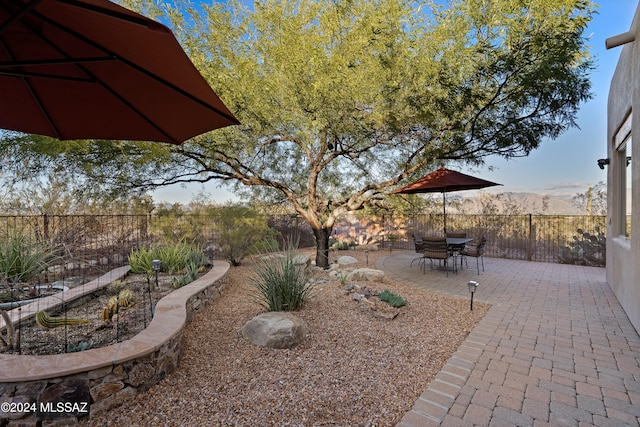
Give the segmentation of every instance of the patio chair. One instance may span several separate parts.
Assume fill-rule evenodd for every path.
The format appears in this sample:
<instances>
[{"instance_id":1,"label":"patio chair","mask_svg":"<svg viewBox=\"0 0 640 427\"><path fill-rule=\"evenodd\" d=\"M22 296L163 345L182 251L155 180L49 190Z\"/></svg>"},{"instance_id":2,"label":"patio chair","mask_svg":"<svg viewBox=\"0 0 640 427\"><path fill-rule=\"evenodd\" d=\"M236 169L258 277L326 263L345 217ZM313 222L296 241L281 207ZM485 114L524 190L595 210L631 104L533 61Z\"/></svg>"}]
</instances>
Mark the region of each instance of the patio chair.
<instances>
[{"instance_id":1,"label":"patio chair","mask_svg":"<svg viewBox=\"0 0 640 427\"><path fill-rule=\"evenodd\" d=\"M422 237L417 237L414 233L413 238L413 239L415 247L415 252L421 255L421 256L415 258L411 261L410 266L410 268L415 261L416 261L420 262L421 267L424 262L424 257L422 256L424 248L424 243Z\"/></svg>"},{"instance_id":2,"label":"patio chair","mask_svg":"<svg viewBox=\"0 0 640 427\"><path fill-rule=\"evenodd\" d=\"M443 263L448 277L449 268L450 264L452 267L452 271L456 272L456 267L455 252L450 251L445 238L424 237L423 240L424 244L423 255L423 274L426 270L426 259L430 260L431 269L433 269L433 264L436 259L439 263ZM453 265L448 262L451 257L453 261Z\"/></svg>"},{"instance_id":3,"label":"patio chair","mask_svg":"<svg viewBox=\"0 0 640 427\"><path fill-rule=\"evenodd\" d=\"M480 272L479 267L481 262L482 266L482 271L484 272L483 256L487 241L487 238L483 236L477 246L471 246L459 252L461 259L461 267L463 259L468 268L467 257L476 257L478 275Z\"/></svg>"}]
</instances>

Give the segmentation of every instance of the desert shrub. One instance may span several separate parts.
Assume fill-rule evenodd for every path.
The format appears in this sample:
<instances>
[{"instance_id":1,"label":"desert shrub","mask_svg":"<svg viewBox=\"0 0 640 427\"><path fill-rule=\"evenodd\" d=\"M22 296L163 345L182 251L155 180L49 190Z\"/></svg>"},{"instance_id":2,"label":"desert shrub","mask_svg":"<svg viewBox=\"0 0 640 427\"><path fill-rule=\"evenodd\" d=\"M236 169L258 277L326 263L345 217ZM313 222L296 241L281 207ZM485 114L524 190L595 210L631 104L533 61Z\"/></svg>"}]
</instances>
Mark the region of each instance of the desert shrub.
<instances>
[{"instance_id":1,"label":"desert shrub","mask_svg":"<svg viewBox=\"0 0 640 427\"><path fill-rule=\"evenodd\" d=\"M203 251L195 245L183 243L172 243L158 244L145 248L145 247L132 251L129 257L129 264L133 273L147 273L152 271L152 261L157 259L161 261L160 271L170 273L175 273L185 270L191 263L199 267L205 265L207 261Z\"/></svg>"},{"instance_id":2,"label":"desert shrub","mask_svg":"<svg viewBox=\"0 0 640 427\"><path fill-rule=\"evenodd\" d=\"M331 245L330 247L335 250L346 250L350 249L350 243L346 241L334 241Z\"/></svg>"},{"instance_id":3,"label":"desert shrub","mask_svg":"<svg viewBox=\"0 0 640 427\"><path fill-rule=\"evenodd\" d=\"M259 304L269 311L294 311L300 309L311 295L311 284L307 281L305 264L296 263L296 245L290 243L286 244L283 252L277 252L278 246L272 246L272 252L264 255L258 260L254 271L254 275L248 278L257 291L256 299Z\"/></svg>"},{"instance_id":4,"label":"desert shrub","mask_svg":"<svg viewBox=\"0 0 640 427\"><path fill-rule=\"evenodd\" d=\"M200 209L187 211L179 204L175 204L168 208L158 208L155 214L155 218L153 222L154 227L154 231L163 241L174 242L188 242L193 243L197 242L204 244L199 238L202 234L202 230L207 230L212 220L212 213L216 208L212 206L208 207L201 207Z\"/></svg>"},{"instance_id":5,"label":"desert shrub","mask_svg":"<svg viewBox=\"0 0 640 427\"><path fill-rule=\"evenodd\" d=\"M606 236L599 226L596 226L594 234L586 232L582 229L577 229L577 235L574 235L572 239L560 252L560 263L594 266L604 266L606 258Z\"/></svg>"},{"instance_id":6,"label":"desert shrub","mask_svg":"<svg viewBox=\"0 0 640 427\"><path fill-rule=\"evenodd\" d=\"M245 257L252 254L265 252L273 247L275 231L268 227L266 217L251 208L239 205L226 205L215 210L214 227L221 256L237 267Z\"/></svg>"},{"instance_id":7,"label":"desert shrub","mask_svg":"<svg viewBox=\"0 0 640 427\"><path fill-rule=\"evenodd\" d=\"M400 296L395 294L388 290L385 290L378 295L380 300L386 302L390 305L397 308L401 307L406 305L406 300Z\"/></svg>"},{"instance_id":8,"label":"desert shrub","mask_svg":"<svg viewBox=\"0 0 640 427\"><path fill-rule=\"evenodd\" d=\"M54 250L47 244L43 242L33 240L16 230L12 230L0 238L0 283L16 283L28 281L43 271L59 258L56 255Z\"/></svg>"}]
</instances>

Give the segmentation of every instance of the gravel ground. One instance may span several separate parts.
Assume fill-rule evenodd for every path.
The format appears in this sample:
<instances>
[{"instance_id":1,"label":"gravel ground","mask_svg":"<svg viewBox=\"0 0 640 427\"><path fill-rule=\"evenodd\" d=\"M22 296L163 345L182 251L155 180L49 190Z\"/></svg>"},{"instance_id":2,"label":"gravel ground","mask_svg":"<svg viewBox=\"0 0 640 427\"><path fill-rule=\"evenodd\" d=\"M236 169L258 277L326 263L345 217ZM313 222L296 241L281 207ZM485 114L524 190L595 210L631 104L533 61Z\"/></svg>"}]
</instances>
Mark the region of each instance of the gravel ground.
<instances>
[{"instance_id":1,"label":"gravel ground","mask_svg":"<svg viewBox=\"0 0 640 427\"><path fill-rule=\"evenodd\" d=\"M264 311L253 299L246 278L252 272L250 260L243 267L231 267L229 285L221 297L196 316L185 332L183 358L178 369L154 387L121 406L90 420L89 424L99 426L395 426L489 308L480 302L469 312L467 300L454 298L423 290L385 278L383 283L355 283L380 291L387 289L405 298L408 303L394 320L382 319L361 308L351 295L347 295L339 280L317 270L315 275L322 275L308 304L295 314L307 322L310 332L303 343L287 351L254 347L238 333L247 321ZM362 251L340 251L334 255L349 255L359 259L357 266L366 266ZM374 265L377 257L389 255L385 252L369 252L369 266Z\"/></svg>"}]
</instances>

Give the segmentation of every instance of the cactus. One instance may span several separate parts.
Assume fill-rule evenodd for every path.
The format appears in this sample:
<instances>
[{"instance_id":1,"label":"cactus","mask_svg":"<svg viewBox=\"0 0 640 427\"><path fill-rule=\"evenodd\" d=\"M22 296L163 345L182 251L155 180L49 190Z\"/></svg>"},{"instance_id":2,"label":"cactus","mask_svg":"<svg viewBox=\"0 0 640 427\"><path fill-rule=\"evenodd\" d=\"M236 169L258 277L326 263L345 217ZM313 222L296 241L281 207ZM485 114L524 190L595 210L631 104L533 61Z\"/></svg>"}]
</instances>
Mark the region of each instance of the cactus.
<instances>
[{"instance_id":1,"label":"cactus","mask_svg":"<svg viewBox=\"0 0 640 427\"><path fill-rule=\"evenodd\" d=\"M6 327L6 337L0 335L0 340L4 346L11 349L15 349L19 348L19 330L17 331L15 330L12 322L8 314L5 310L1 310L0 314L4 320Z\"/></svg>"},{"instance_id":2,"label":"cactus","mask_svg":"<svg viewBox=\"0 0 640 427\"><path fill-rule=\"evenodd\" d=\"M59 326L68 325L73 325L86 324L91 322L85 319L79 318L53 317L48 316L45 311L41 310L36 313L36 323L41 326L45 328L54 328Z\"/></svg>"},{"instance_id":3,"label":"cactus","mask_svg":"<svg viewBox=\"0 0 640 427\"><path fill-rule=\"evenodd\" d=\"M114 315L118 312L120 307L128 307L132 305L134 300L134 296L133 292L129 289L122 289L117 296L113 296L109 299L107 304L101 311L101 319L106 322L111 320Z\"/></svg>"},{"instance_id":4,"label":"cactus","mask_svg":"<svg viewBox=\"0 0 640 427\"><path fill-rule=\"evenodd\" d=\"M113 305L109 306L104 306L101 312L101 320L102 320L106 322L110 320L117 311L117 305Z\"/></svg>"},{"instance_id":5,"label":"cactus","mask_svg":"<svg viewBox=\"0 0 640 427\"><path fill-rule=\"evenodd\" d=\"M117 302L120 307L128 307L132 305L133 304L134 296L133 292L129 289L124 289L120 291L120 292L117 299Z\"/></svg>"}]
</instances>

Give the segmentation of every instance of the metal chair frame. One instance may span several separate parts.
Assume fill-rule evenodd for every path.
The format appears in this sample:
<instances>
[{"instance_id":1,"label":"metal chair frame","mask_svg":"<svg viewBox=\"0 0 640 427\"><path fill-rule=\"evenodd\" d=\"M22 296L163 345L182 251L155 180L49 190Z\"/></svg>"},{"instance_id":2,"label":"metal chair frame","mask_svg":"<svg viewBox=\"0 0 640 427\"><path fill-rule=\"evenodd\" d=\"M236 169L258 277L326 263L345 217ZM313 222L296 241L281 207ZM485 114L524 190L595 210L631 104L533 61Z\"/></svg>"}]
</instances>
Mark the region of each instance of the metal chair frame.
<instances>
[{"instance_id":1,"label":"metal chair frame","mask_svg":"<svg viewBox=\"0 0 640 427\"><path fill-rule=\"evenodd\" d=\"M434 260L443 261L444 265L448 277L449 267L449 258L453 258L452 271L457 274L457 264L455 252L452 252L449 248L445 238L427 238L429 237L423 239L424 244L423 255L424 260L423 267L423 273L426 273L426 259L430 260L431 269L433 269L433 264Z\"/></svg>"},{"instance_id":2,"label":"metal chair frame","mask_svg":"<svg viewBox=\"0 0 640 427\"><path fill-rule=\"evenodd\" d=\"M462 267L462 261L464 260L468 269L468 262L466 257L475 257L477 265L477 271L480 275L480 264L482 264L482 271L485 271L483 259L484 252L487 242L487 238L483 236L477 246L468 248L460 251L459 254Z\"/></svg>"}]
</instances>

